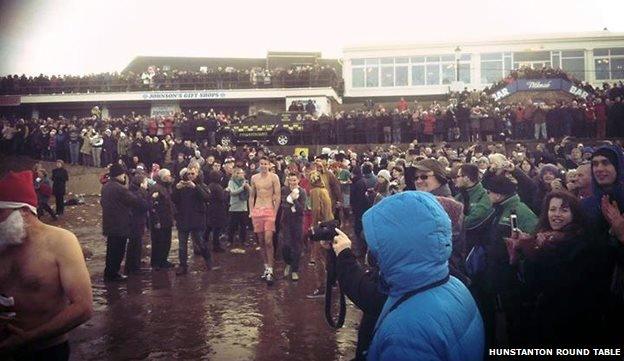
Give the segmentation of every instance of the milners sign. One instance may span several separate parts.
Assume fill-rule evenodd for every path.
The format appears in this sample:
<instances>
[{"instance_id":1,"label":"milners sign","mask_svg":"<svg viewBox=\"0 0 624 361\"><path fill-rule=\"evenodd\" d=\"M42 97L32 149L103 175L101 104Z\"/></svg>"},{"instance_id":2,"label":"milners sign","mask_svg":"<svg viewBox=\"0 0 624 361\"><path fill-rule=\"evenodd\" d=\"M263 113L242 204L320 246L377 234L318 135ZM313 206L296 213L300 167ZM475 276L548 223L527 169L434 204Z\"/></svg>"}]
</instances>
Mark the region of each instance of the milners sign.
<instances>
[{"instance_id":1,"label":"milners sign","mask_svg":"<svg viewBox=\"0 0 624 361\"><path fill-rule=\"evenodd\" d=\"M498 101L520 91L563 91L585 100L589 95L587 91L575 85L570 81L562 79L522 79L514 81L491 95L496 101Z\"/></svg>"}]
</instances>

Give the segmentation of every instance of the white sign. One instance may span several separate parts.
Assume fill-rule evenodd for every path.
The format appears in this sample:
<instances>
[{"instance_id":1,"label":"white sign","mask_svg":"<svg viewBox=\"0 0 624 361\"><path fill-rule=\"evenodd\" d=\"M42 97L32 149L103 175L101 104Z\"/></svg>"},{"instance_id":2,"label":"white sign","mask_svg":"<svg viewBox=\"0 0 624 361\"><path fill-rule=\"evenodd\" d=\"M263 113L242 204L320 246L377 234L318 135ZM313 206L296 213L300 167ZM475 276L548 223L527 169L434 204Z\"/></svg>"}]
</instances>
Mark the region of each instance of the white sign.
<instances>
[{"instance_id":1,"label":"white sign","mask_svg":"<svg viewBox=\"0 0 624 361\"><path fill-rule=\"evenodd\" d=\"M146 100L178 100L201 99L220 99L226 97L226 93L221 91L173 91L169 92L163 91L165 92L151 92L142 94L142 98Z\"/></svg>"},{"instance_id":2,"label":"white sign","mask_svg":"<svg viewBox=\"0 0 624 361\"><path fill-rule=\"evenodd\" d=\"M286 105L285 109L288 110L291 105L293 101L299 101L303 104L304 109L309 100L311 100L315 106L315 115L320 116L322 113L327 115L331 114L331 105L329 99L326 97L286 97Z\"/></svg>"},{"instance_id":3,"label":"white sign","mask_svg":"<svg viewBox=\"0 0 624 361\"><path fill-rule=\"evenodd\" d=\"M171 116L175 113L180 111L180 107L178 102L154 102L151 107L151 116L154 117L160 116L167 117Z\"/></svg>"},{"instance_id":4,"label":"white sign","mask_svg":"<svg viewBox=\"0 0 624 361\"><path fill-rule=\"evenodd\" d=\"M527 81L527 85L529 89L547 89L551 88L551 82L549 81L544 82L536 81Z\"/></svg>"}]
</instances>

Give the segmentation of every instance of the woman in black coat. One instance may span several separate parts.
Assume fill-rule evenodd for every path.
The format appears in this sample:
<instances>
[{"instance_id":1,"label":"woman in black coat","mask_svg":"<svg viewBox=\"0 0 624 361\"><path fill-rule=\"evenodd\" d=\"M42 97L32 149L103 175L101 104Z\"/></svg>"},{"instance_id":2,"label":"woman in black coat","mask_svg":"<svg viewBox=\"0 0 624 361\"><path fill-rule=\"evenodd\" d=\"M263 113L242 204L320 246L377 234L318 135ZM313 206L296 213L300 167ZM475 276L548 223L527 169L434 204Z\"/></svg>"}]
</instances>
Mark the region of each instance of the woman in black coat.
<instances>
[{"instance_id":1,"label":"woman in black coat","mask_svg":"<svg viewBox=\"0 0 624 361\"><path fill-rule=\"evenodd\" d=\"M537 232L534 236L523 236L515 240L507 239L511 263L522 263L522 274L529 292L535 302L532 320L533 329L528 336L532 337L534 345L563 347L594 344L593 333L598 327L595 321L595 313L592 308L595 303L591 277L595 257L583 229L581 207L577 198L565 191L552 191L545 196Z\"/></svg>"},{"instance_id":2,"label":"woman in black coat","mask_svg":"<svg viewBox=\"0 0 624 361\"><path fill-rule=\"evenodd\" d=\"M212 238L213 248L215 252L223 252L219 242L219 237L223 228L226 226L227 220L227 213L229 205L229 198L220 183L221 177L221 173L213 170L208 175L207 180L209 193L207 211L207 227L205 235L206 241L208 245L212 234Z\"/></svg>"}]
</instances>

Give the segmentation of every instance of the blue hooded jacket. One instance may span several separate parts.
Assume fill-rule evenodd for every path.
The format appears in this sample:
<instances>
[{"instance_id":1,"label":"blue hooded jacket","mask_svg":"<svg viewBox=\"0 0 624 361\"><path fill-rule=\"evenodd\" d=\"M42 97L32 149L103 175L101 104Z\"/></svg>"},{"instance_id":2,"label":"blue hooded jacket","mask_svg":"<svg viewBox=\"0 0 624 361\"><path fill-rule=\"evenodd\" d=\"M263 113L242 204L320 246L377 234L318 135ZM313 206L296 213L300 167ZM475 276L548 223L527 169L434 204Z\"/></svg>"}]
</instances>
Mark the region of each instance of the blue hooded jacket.
<instances>
[{"instance_id":1,"label":"blue hooded jacket","mask_svg":"<svg viewBox=\"0 0 624 361\"><path fill-rule=\"evenodd\" d=\"M475 302L467 288L457 279L451 276L448 282L410 297L390 313L390 309L404 294L444 279L449 275L448 260L452 252L451 222L447 214L432 194L416 191L408 191L386 198L365 213L363 217L364 231L371 254L378 261L383 291L389 295L378 321L374 338L368 353L368 360L483 360L484 348L484 333L483 322Z\"/></svg>"}]
</instances>

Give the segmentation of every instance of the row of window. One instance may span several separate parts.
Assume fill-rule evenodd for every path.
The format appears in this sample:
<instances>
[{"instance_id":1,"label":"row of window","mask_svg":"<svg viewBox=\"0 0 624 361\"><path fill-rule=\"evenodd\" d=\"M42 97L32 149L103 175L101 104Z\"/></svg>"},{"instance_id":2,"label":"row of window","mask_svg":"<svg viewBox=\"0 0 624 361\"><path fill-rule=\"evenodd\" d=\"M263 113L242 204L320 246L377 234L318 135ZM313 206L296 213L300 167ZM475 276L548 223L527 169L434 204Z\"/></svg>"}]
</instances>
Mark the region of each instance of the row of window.
<instances>
[{"instance_id":1,"label":"row of window","mask_svg":"<svg viewBox=\"0 0 624 361\"><path fill-rule=\"evenodd\" d=\"M459 63L459 80L465 83L471 83L470 54L462 54L457 58L453 55L443 55L410 57L351 59L351 75L352 87L356 88L420 86L425 85L446 85L457 79L456 71ZM562 51L538 51L524 52L484 53L480 55L481 84L489 84L497 82L504 77L508 75L511 70L526 66L536 69L547 67L563 69L578 80L586 80L586 75L584 50L564 50ZM610 49L594 49L595 76L597 80L607 80L624 79L624 48L612 48Z\"/></svg>"}]
</instances>

